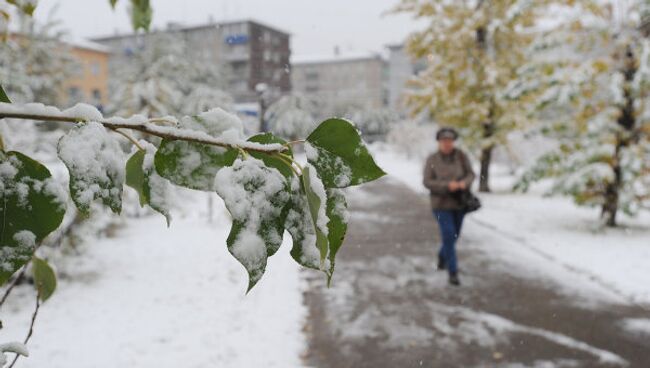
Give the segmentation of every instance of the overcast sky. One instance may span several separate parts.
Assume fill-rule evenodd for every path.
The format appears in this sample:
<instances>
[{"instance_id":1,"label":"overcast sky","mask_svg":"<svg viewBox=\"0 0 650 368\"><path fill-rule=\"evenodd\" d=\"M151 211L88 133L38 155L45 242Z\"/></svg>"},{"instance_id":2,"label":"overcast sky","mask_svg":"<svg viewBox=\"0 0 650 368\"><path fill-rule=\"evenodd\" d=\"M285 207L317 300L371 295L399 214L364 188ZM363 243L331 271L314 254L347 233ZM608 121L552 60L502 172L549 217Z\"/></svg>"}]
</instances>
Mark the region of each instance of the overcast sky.
<instances>
[{"instance_id":1,"label":"overcast sky","mask_svg":"<svg viewBox=\"0 0 650 368\"><path fill-rule=\"evenodd\" d=\"M210 15L216 20L254 19L292 33L292 46L294 56L330 55L336 45L344 52L353 52L382 51L385 45L402 41L416 25L407 15L384 14L400 0L151 0L154 10L154 26L162 28L169 22L178 22L189 25L194 25L208 22ZM64 22L64 26L76 37L86 37L110 35L116 32L127 32L131 30L126 6L129 0L120 0L121 4L116 11L111 11L107 0L40 0L36 15L37 19L44 19L56 3L60 5L56 15Z\"/></svg>"}]
</instances>

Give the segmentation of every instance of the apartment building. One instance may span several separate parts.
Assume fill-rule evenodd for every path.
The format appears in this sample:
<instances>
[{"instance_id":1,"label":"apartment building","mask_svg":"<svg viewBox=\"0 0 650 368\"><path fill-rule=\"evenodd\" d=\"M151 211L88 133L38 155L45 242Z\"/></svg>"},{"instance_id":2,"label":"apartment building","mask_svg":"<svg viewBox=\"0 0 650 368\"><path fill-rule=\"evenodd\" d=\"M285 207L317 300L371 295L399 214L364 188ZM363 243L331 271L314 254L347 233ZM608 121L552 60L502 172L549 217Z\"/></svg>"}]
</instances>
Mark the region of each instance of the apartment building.
<instances>
[{"instance_id":1,"label":"apartment building","mask_svg":"<svg viewBox=\"0 0 650 368\"><path fill-rule=\"evenodd\" d=\"M91 104L101 109L108 103L108 90L110 49L99 44L83 40L74 40L66 43L72 55L76 62L74 74L64 83L64 97L63 101L70 106L80 102Z\"/></svg>"},{"instance_id":2,"label":"apartment building","mask_svg":"<svg viewBox=\"0 0 650 368\"><path fill-rule=\"evenodd\" d=\"M387 105L387 93L386 88L387 70L385 61L377 54L366 54L362 55L338 56L327 58L310 58L294 59L292 66L292 81L293 91L308 96L316 102L323 114L340 114L345 107L351 106L367 108L380 108Z\"/></svg>"},{"instance_id":3,"label":"apartment building","mask_svg":"<svg viewBox=\"0 0 650 368\"><path fill-rule=\"evenodd\" d=\"M408 90L408 81L426 68L426 63L422 60L414 60L408 53L404 44L387 45L389 53L388 64L389 73L388 92L389 107L394 110L404 115L407 114L408 108L405 103L405 95Z\"/></svg>"},{"instance_id":4,"label":"apartment building","mask_svg":"<svg viewBox=\"0 0 650 368\"><path fill-rule=\"evenodd\" d=\"M127 61L134 54L146 46L148 41L162 34L178 36L187 42L189 57L196 58L227 67L229 76L227 92L231 93L238 103L255 102L259 97L255 87L264 83L272 94L279 95L287 93L291 90L290 67L290 34L276 28L251 20L228 22L210 23L198 26L186 27L175 24L169 24L166 30L155 30L146 34L127 34L96 38L92 40L111 48L113 52L110 63L114 65Z\"/></svg>"}]
</instances>

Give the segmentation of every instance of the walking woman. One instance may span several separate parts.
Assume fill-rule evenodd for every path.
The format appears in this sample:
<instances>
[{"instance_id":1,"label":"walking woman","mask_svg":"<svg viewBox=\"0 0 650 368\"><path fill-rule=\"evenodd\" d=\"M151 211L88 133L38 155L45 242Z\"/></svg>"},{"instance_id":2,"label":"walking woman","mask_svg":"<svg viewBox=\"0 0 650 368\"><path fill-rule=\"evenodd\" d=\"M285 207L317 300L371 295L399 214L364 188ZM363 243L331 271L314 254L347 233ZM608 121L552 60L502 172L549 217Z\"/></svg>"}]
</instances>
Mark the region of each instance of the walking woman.
<instances>
[{"instance_id":1,"label":"walking woman","mask_svg":"<svg viewBox=\"0 0 650 368\"><path fill-rule=\"evenodd\" d=\"M438 270L448 270L450 284L456 286L460 285L458 274L456 251L456 242L459 236L466 211L463 199L468 193L475 176L466 154L454 146L459 134L454 129L448 128L441 128L435 136L438 143L438 151L428 157L424 168L423 183L430 192L430 198L433 214L439 226L442 240L442 245L438 254Z\"/></svg>"}]
</instances>

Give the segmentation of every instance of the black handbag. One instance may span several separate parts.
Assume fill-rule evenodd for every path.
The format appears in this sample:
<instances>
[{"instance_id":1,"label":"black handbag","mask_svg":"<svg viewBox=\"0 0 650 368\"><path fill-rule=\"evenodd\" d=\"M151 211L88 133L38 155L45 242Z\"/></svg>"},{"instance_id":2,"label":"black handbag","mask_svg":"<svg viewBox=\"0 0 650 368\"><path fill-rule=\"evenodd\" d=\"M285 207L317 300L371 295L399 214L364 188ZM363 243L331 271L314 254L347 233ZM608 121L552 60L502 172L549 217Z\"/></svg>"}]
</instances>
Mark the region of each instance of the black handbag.
<instances>
[{"instance_id":1,"label":"black handbag","mask_svg":"<svg viewBox=\"0 0 650 368\"><path fill-rule=\"evenodd\" d=\"M475 196L472 192L468 190L461 191L460 201L462 209L467 213L473 212L479 210L482 205L478 197Z\"/></svg>"}]
</instances>

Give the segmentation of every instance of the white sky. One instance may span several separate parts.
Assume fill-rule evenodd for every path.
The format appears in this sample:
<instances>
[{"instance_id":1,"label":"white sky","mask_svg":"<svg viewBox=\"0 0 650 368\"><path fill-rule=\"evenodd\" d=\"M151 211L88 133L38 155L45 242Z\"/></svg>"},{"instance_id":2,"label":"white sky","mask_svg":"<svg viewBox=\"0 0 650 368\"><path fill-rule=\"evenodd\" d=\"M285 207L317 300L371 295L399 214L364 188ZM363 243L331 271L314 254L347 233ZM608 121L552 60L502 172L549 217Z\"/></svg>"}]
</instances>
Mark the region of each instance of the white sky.
<instances>
[{"instance_id":1,"label":"white sky","mask_svg":"<svg viewBox=\"0 0 650 368\"><path fill-rule=\"evenodd\" d=\"M409 16L403 14L397 15L385 13L399 2L399 0L151 0L154 10L154 26L162 28L170 21L191 25L206 23L211 15L216 21L223 20L254 19L290 32L292 36L293 56L326 55L332 54L334 47L338 45L342 52L354 52L383 51L385 45L402 41L416 26ZM120 0L116 11L110 11L109 0L40 0L36 13L36 19L44 19L55 5L59 5L56 18L62 20L64 27L77 37L86 37L110 35L117 30L122 33L131 30L126 6L129 0Z\"/></svg>"}]
</instances>

